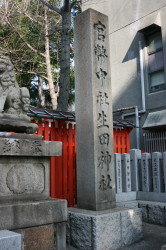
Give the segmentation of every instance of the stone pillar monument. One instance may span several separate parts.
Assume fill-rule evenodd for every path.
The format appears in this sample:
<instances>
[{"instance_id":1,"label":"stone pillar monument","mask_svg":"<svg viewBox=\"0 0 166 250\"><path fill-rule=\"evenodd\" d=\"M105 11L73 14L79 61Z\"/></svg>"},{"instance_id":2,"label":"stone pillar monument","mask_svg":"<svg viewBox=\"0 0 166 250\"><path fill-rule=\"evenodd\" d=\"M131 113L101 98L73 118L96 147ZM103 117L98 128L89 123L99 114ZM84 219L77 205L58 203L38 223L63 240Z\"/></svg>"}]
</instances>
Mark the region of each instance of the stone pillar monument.
<instances>
[{"instance_id":1,"label":"stone pillar monument","mask_svg":"<svg viewBox=\"0 0 166 250\"><path fill-rule=\"evenodd\" d=\"M115 206L115 187L114 170L113 147L113 133L112 110L111 85L110 76L110 60L108 26L108 17L100 13L93 11L88 11L82 15L78 16L75 25L75 73L76 103L77 145L77 195L78 207L93 210L101 210L110 208Z\"/></svg>"},{"instance_id":2,"label":"stone pillar monument","mask_svg":"<svg viewBox=\"0 0 166 250\"><path fill-rule=\"evenodd\" d=\"M113 152L113 133L112 110L110 67L109 58L110 54L109 50L108 17L92 9L88 9L77 17L75 21L75 75L76 97L76 115L77 147L77 194L78 208L69 208L69 213L68 240L70 244L78 249L91 250L89 249L102 250L117 249L140 239L141 235L141 215L139 209L134 209L119 208L115 207L115 180Z\"/></svg>"}]
</instances>

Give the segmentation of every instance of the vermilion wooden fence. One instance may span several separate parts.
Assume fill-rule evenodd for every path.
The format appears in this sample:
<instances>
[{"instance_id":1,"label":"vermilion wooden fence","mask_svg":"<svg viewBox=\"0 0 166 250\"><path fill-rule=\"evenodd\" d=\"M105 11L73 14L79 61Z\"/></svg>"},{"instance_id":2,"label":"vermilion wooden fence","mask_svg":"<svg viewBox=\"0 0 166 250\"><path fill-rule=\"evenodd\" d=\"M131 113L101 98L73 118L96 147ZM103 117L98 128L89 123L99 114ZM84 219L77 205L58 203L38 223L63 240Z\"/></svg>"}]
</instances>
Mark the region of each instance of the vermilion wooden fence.
<instances>
[{"instance_id":1,"label":"vermilion wooden fence","mask_svg":"<svg viewBox=\"0 0 166 250\"><path fill-rule=\"evenodd\" d=\"M51 157L50 162L51 160L50 175L50 196L53 198L60 198L68 200L68 206L74 206L76 203L76 144L76 140L75 135L76 131L74 123L69 123L64 120L57 120L48 122L48 121L43 119L43 121L38 121L38 134L43 136L44 140L51 141L63 141L62 152L62 157ZM130 138L129 134L131 130L131 128L122 129L114 128L114 153L127 153L130 148Z\"/></svg>"},{"instance_id":2,"label":"vermilion wooden fence","mask_svg":"<svg viewBox=\"0 0 166 250\"><path fill-rule=\"evenodd\" d=\"M74 206L76 203L76 155L75 132L75 125L71 123L69 124L62 120L57 120L53 122L43 121L38 121L38 134L42 135L44 140L51 141L63 141L62 152L62 157L50 157L50 196L53 198L57 198L66 199L68 202L68 206Z\"/></svg>"},{"instance_id":3,"label":"vermilion wooden fence","mask_svg":"<svg viewBox=\"0 0 166 250\"><path fill-rule=\"evenodd\" d=\"M114 128L113 130L114 140L114 153L128 153L130 149L130 133L132 129L132 128L127 127L124 129L118 129Z\"/></svg>"}]
</instances>

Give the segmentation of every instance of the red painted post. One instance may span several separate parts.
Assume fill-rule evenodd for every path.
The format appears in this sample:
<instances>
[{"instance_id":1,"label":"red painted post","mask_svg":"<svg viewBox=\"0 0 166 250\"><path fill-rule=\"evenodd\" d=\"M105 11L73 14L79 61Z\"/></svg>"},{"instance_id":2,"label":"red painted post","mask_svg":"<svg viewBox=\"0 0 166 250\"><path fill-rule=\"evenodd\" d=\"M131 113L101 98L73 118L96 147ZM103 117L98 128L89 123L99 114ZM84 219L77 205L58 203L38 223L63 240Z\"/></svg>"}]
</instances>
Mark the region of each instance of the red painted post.
<instances>
[{"instance_id":1,"label":"red painted post","mask_svg":"<svg viewBox=\"0 0 166 250\"><path fill-rule=\"evenodd\" d=\"M53 198L57 197L56 196L55 190L56 182L55 184L56 168L56 158L58 157L50 157L50 196ZM50 140L52 141L56 141L56 135L55 128L56 124L55 122L51 122Z\"/></svg>"}]
</instances>

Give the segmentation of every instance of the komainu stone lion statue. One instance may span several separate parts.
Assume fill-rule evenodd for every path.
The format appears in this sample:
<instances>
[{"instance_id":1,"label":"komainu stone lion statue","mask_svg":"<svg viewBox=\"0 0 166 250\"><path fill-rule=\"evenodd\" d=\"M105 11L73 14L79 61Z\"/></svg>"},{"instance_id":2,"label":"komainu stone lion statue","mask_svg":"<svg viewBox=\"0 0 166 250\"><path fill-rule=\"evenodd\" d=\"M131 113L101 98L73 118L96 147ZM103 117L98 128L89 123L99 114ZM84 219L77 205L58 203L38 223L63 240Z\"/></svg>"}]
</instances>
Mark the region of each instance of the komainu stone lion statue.
<instances>
[{"instance_id":1,"label":"komainu stone lion statue","mask_svg":"<svg viewBox=\"0 0 166 250\"><path fill-rule=\"evenodd\" d=\"M30 97L28 89L24 87L20 88L16 80L13 64L8 60L0 59L0 130L18 132L34 133L37 129L37 125L35 124L30 123L30 119L27 115L30 103Z\"/></svg>"}]
</instances>

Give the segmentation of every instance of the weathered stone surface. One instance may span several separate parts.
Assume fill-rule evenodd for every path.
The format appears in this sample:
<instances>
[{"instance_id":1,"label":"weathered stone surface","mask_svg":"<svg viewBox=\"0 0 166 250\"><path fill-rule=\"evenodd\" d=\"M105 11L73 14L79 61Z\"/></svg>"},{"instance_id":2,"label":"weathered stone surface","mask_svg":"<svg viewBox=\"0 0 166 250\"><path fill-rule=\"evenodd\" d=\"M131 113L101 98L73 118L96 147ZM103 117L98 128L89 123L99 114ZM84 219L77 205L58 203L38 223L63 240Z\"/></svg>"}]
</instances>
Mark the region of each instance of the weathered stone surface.
<instances>
[{"instance_id":1,"label":"weathered stone surface","mask_svg":"<svg viewBox=\"0 0 166 250\"><path fill-rule=\"evenodd\" d=\"M116 196L116 203L119 202L132 201L136 200L136 192L132 191L133 192L127 192L117 193Z\"/></svg>"},{"instance_id":2,"label":"weathered stone surface","mask_svg":"<svg viewBox=\"0 0 166 250\"><path fill-rule=\"evenodd\" d=\"M60 156L62 153L62 142L50 141L44 141L36 139L32 140L27 139L7 138L0 138L0 155L3 156L35 156L39 157L44 156Z\"/></svg>"},{"instance_id":3,"label":"weathered stone surface","mask_svg":"<svg viewBox=\"0 0 166 250\"><path fill-rule=\"evenodd\" d=\"M109 45L108 22L108 17L91 9L90 9L76 17L75 22L75 75L77 84L76 85L76 102L77 144L77 203L80 208L95 210L99 210L108 209L115 206L115 187L113 149L113 133L112 110L111 85L110 82Z\"/></svg>"},{"instance_id":4,"label":"weathered stone surface","mask_svg":"<svg viewBox=\"0 0 166 250\"><path fill-rule=\"evenodd\" d=\"M0 249L3 250L21 250L21 234L20 234L6 230L1 230L0 233Z\"/></svg>"},{"instance_id":5,"label":"weathered stone surface","mask_svg":"<svg viewBox=\"0 0 166 250\"><path fill-rule=\"evenodd\" d=\"M60 222L62 223L57 223L56 226L56 249L59 250L66 250L66 222Z\"/></svg>"},{"instance_id":6,"label":"weathered stone surface","mask_svg":"<svg viewBox=\"0 0 166 250\"><path fill-rule=\"evenodd\" d=\"M136 200L132 200L130 201L118 202L116 203L117 207L123 207L133 209L138 208L138 201Z\"/></svg>"},{"instance_id":7,"label":"weathered stone surface","mask_svg":"<svg viewBox=\"0 0 166 250\"><path fill-rule=\"evenodd\" d=\"M129 151L130 155L130 158L131 162L130 161L131 169L131 189L132 191L136 191L140 190L141 184L141 170L139 165L139 161L137 160L141 159L141 150L137 149L133 149Z\"/></svg>"},{"instance_id":8,"label":"weathered stone surface","mask_svg":"<svg viewBox=\"0 0 166 250\"><path fill-rule=\"evenodd\" d=\"M158 202L139 201L138 201L138 205L142 210L142 215L143 221L148 223L155 224L159 225L166 226L166 203Z\"/></svg>"},{"instance_id":9,"label":"weathered stone surface","mask_svg":"<svg viewBox=\"0 0 166 250\"><path fill-rule=\"evenodd\" d=\"M27 163L28 164L21 165L23 164L17 164L12 166L12 168L8 171L6 179L6 184L10 191L14 194L27 194L36 192L38 193L42 193L44 190L44 165L42 164L33 164L33 167L32 165Z\"/></svg>"},{"instance_id":10,"label":"weathered stone surface","mask_svg":"<svg viewBox=\"0 0 166 250\"><path fill-rule=\"evenodd\" d=\"M28 122L25 120L21 120L23 119L18 120L17 117L15 117L11 118L11 117L7 119L7 118L3 116L3 118L0 118L0 130L3 131L8 131L12 132L23 133L32 134L36 132L38 128L38 125L34 123Z\"/></svg>"},{"instance_id":11,"label":"weathered stone surface","mask_svg":"<svg viewBox=\"0 0 166 250\"><path fill-rule=\"evenodd\" d=\"M68 238L69 244L79 249L92 250L90 249L100 250L105 249L103 250L117 249L126 245L132 244L134 242L139 240L142 236L142 229L141 210L137 208L135 209L118 208L97 212L88 211L88 210L69 208L69 226L66 228L69 230L68 234Z\"/></svg>"},{"instance_id":12,"label":"weathered stone surface","mask_svg":"<svg viewBox=\"0 0 166 250\"><path fill-rule=\"evenodd\" d=\"M34 135L29 135L23 134L23 140L19 134L0 133L0 173L1 171L0 179L0 203L5 200L37 199L41 198L42 199L48 198L50 194L49 190L50 186L50 161L49 156L57 156L61 155L62 151L62 142L57 142L43 141L42 136Z\"/></svg>"},{"instance_id":13,"label":"weathered stone surface","mask_svg":"<svg viewBox=\"0 0 166 250\"><path fill-rule=\"evenodd\" d=\"M43 200L36 201L14 202L10 204L1 204L0 207L0 217L1 215L0 224L0 229L17 229L30 227L43 225L62 222L67 221L67 204L66 200L54 199Z\"/></svg>"},{"instance_id":14,"label":"weathered stone surface","mask_svg":"<svg viewBox=\"0 0 166 250\"><path fill-rule=\"evenodd\" d=\"M33 133L37 130L38 126L35 124L30 123L30 119L27 115L28 109L29 109L30 99L30 95L28 89L24 87L20 88L16 80L14 69L14 68L11 62L7 60L1 59L0 60L0 119L0 130L3 131L10 131L24 133L24 132L29 133Z\"/></svg>"},{"instance_id":15,"label":"weathered stone surface","mask_svg":"<svg viewBox=\"0 0 166 250\"><path fill-rule=\"evenodd\" d=\"M164 186L163 171L162 164L161 166L162 153L158 152L153 152L152 155L152 165L153 181L153 191L156 192L164 192Z\"/></svg>"},{"instance_id":16,"label":"weathered stone surface","mask_svg":"<svg viewBox=\"0 0 166 250\"><path fill-rule=\"evenodd\" d=\"M22 157L4 157L4 156L0 158L0 169L1 173L0 178L0 203L5 200L15 200L24 199L39 198L44 199L49 197L49 187L50 179L49 172L50 174L49 167L49 158L45 157L30 157L26 158Z\"/></svg>"},{"instance_id":17,"label":"weathered stone surface","mask_svg":"<svg viewBox=\"0 0 166 250\"><path fill-rule=\"evenodd\" d=\"M74 247L78 247L81 249L85 249L90 250L92 247L92 218L89 216L81 214L74 214L69 212L70 233L70 240L71 238L70 244L74 246Z\"/></svg>"},{"instance_id":18,"label":"weathered stone surface","mask_svg":"<svg viewBox=\"0 0 166 250\"><path fill-rule=\"evenodd\" d=\"M43 138L43 136L42 135L32 134L28 134L12 133L4 132L0 132L0 138L5 138L9 139L10 138L17 139L21 139L36 140L42 140Z\"/></svg>"},{"instance_id":19,"label":"weathered stone surface","mask_svg":"<svg viewBox=\"0 0 166 250\"><path fill-rule=\"evenodd\" d=\"M144 192L148 192L152 191L152 169L149 163L150 158L151 160L151 155L149 153L146 153L142 154L141 160L142 178L142 191Z\"/></svg>"},{"instance_id":20,"label":"weathered stone surface","mask_svg":"<svg viewBox=\"0 0 166 250\"><path fill-rule=\"evenodd\" d=\"M148 201L163 202L166 202L166 193L149 192L146 192L138 191L137 194L136 199L139 200L143 201L144 200L145 202Z\"/></svg>"},{"instance_id":21,"label":"weathered stone surface","mask_svg":"<svg viewBox=\"0 0 166 250\"><path fill-rule=\"evenodd\" d=\"M141 210L139 209L129 209L131 210L121 212L121 221L122 241L122 245L129 245L135 242L136 241L140 240L142 237L142 217Z\"/></svg>"},{"instance_id":22,"label":"weathered stone surface","mask_svg":"<svg viewBox=\"0 0 166 250\"><path fill-rule=\"evenodd\" d=\"M122 191L125 192L131 192L131 177L130 156L130 155L125 153L123 154L122 155Z\"/></svg>"},{"instance_id":23,"label":"weathered stone surface","mask_svg":"<svg viewBox=\"0 0 166 250\"><path fill-rule=\"evenodd\" d=\"M94 226L93 231L93 236L95 240L94 245L94 249L115 249L120 248L122 244L121 240L116 240L121 238L121 229L120 212L114 212L116 213L112 213L100 216L97 216L97 218L94 218L93 223Z\"/></svg>"},{"instance_id":24,"label":"weathered stone surface","mask_svg":"<svg viewBox=\"0 0 166 250\"><path fill-rule=\"evenodd\" d=\"M122 193L122 173L121 158L121 154L116 153L114 154L115 170L115 176L116 190L116 194Z\"/></svg>"},{"instance_id":25,"label":"weathered stone surface","mask_svg":"<svg viewBox=\"0 0 166 250\"><path fill-rule=\"evenodd\" d=\"M44 225L42 226L29 228L16 230L14 231L22 235L24 247L23 249L26 250L53 250L55 246L55 241L54 237L55 233L55 228L54 224L50 224L52 225Z\"/></svg>"}]
</instances>

